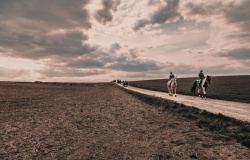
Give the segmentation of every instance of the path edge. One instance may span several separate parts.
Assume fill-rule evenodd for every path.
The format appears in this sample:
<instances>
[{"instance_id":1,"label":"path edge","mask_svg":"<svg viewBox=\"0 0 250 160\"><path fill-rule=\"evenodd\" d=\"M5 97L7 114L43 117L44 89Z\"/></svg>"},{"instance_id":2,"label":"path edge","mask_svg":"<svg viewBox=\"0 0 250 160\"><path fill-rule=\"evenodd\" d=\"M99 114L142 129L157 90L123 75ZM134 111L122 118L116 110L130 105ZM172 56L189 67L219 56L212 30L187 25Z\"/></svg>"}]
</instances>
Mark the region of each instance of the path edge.
<instances>
[{"instance_id":1,"label":"path edge","mask_svg":"<svg viewBox=\"0 0 250 160\"><path fill-rule=\"evenodd\" d=\"M223 139L227 141L235 140L239 143L246 147L250 148L250 123L245 121L240 120L230 117L224 115L220 113L218 114L212 113L205 110L200 109L193 106L184 105L184 104L177 102L173 100L166 99L159 97L145 94L130 90L122 86L118 85L116 86L121 89L123 91L132 95L143 102L144 102L155 107L159 107L160 108L164 111L170 112L178 116L180 116L187 119L191 121L195 121L197 126L211 132L216 132L224 136L225 137L220 137Z\"/></svg>"}]
</instances>

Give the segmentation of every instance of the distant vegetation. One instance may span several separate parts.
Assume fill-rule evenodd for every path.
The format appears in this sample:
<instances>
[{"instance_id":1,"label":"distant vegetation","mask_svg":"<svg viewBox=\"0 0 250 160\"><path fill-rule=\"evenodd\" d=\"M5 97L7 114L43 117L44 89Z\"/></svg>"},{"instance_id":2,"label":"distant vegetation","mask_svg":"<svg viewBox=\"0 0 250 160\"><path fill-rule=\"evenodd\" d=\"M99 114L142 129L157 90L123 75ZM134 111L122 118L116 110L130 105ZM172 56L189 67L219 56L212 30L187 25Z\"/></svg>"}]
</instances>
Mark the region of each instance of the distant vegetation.
<instances>
[{"instance_id":1,"label":"distant vegetation","mask_svg":"<svg viewBox=\"0 0 250 160\"><path fill-rule=\"evenodd\" d=\"M250 76L219 76L217 77L212 77L211 85L208 88L207 93L207 97L210 98L226 100L233 101L237 101L241 102L250 103ZM168 79L156 79L154 80L134 81L130 81L130 86L133 86L141 88L153 90L158 91L167 92L167 83ZM177 94L191 95L191 88L193 84L193 82L198 78L181 78L177 79L178 86L177 90Z\"/></svg>"}]
</instances>

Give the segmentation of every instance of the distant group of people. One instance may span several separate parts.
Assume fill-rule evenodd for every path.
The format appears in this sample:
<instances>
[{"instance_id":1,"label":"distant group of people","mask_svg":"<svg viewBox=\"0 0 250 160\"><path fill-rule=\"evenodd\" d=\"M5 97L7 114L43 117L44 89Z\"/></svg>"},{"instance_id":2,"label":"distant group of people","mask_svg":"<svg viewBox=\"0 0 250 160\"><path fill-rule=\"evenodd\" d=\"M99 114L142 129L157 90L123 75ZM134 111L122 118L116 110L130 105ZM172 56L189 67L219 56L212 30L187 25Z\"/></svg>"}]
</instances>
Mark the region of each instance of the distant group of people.
<instances>
[{"instance_id":1,"label":"distant group of people","mask_svg":"<svg viewBox=\"0 0 250 160\"><path fill-rule=\"evenodd\" d=\"M198 80L198 84L201 84L203 80L204 78L205 80L205 77L203 71L204 70L200 70L200 73L198 75L199 79ZM169 80L172 81L172 79L176 76L174 76L173 72L170 72Z\"/></svg>"}]
</instances>

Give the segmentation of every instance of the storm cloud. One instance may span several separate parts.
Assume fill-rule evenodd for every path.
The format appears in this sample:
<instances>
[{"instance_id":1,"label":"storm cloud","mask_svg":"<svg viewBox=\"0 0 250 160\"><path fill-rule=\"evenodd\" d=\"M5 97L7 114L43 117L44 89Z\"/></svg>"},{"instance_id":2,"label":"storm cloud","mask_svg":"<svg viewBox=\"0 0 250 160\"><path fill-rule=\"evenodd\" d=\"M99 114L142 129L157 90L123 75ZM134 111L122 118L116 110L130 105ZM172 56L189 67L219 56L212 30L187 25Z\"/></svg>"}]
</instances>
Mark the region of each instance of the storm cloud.
<instances>
[{"instance_id":1,"label":"storm cloud","mask_svg":"<svg viewBox=\"0 0 250 160\"><path fill-rule=\"evenodd\" d=\"M185 6L185 7L188 11L188 14L189 16L196 15L206 16L218 14L219 13L217 12L222 10L224 6L223 6L222 2L219 1L211 3L195 3L192 1L188 2Z\"/></svg>"},{"instance_id":2,"label":"storm cloud","mask_svg":"<svg viewBox=\"0 0 250 160\"><path fill-rule=\"evenodd\" d=\"M163 24L168 21L172 20L179 17L181 15L178 9L179 4L179 0L165 0L166 4L166 5L161 6L155 13L153 13L149 19L145 19L139 20L135 26L134 25L134 30L139 30L139 29L144 27L149 24ZM151 5L155 5L155 3L150 3Z\"/></svg>"},{"instance_id":3,"label":"storm cloud","mask_svg":"<svg viewBox=\"0 0 250 160\"><path fill-rule=\"evenodd\" d=\"M74 4L70 1L66 0L55 1L45 0L42 1L38 0L28 0L24 1L14 0L0 0L0 17L1 21L9 22L18 21L24 21L31 22L37 26L35 27L42 26L50 29L65 28L69 28L82 27L87 29L91 27L91 24L89 20L89 15L88 11L84 7L91 1L87 0L74 0Z\"/></svg>"},{"instance_id":4,"label":"storm cloud","mask_svg":"<svg viewBox=\"0 0 250 160\"><path fill-rule=\"evenodd\" d=\"M191 1L185 4L185 9L187 12L187 17L193 19L197 18L196 15L200 16L200 20L206 20L211 18L211 16L222 16L228 24L235 25L236 25L241 28L242 31L248 32L250 27L250 14L249 16L250 1L248 0L243 0L239 1L213 1L206 3L195 3L195 1Z\"/></svg>"},{"instance_id":5,"label":"storm cloud","mask_svg":"<svg viewBox=\"0 0 250 160\"><path fill-rule=\"evenodd\" d=\"M3 54L14 57L18 57L34 59L46 58L56 56L63 56L70 57L79 56L88 53L90 53L96 49L96 46L92 46L84 42L89 39L88 38L87 34L82 33L91 27L88 11L84 7L90 2L87 0L77 0L73 3L67 0L57 1L49 1L29 0L25 1L3 0L0 3L0 47Z\"/></svg>"},{"instance_id":6,"label":"storm cloud","mask_svg":"<svg viewBox=\"0 0 250 160\"><path fill-rule=\"evenodd\" d=\"M250 1L248 0L244 0L243 2L237 5L238 4L233 5L229 5L229 7L225 8L225 15L227 22L233 24L237 24L243 31L248 32L249 32L250 24L250 13L249 15Z\"/></svg>"},{"instance_id":7,"label":"storm cloud","mask_svg":"<svg viewBox=\"0 0 250 160\"><path fill-rule=\"evenodd\" d=\"M99 60L96 58L92 58L82 57L84 58L73 59L75 60L70 60L67 64L67 66L75 68L101 68L105 66L105 62L103 62Z\"/></svg>"},{"instance_id":8,"label":"storm cloud","mask_svg":"<svg viewBox=\"0 0 250 160\"><path fill-rule=\"evenodd\" d=\"M97 21L105 25L108 22L112 21L113 18L112 13L113 12L117 11L117 6L120 4L120 0L102 0L103 8L103 9L98 10L96 13L95 17Z\"/></svg>"},{"instance_id":9,"label":"storm cloud","mask_svg":"<svg viewBox=\"0 0 250 160\"><path fill-rule=\"evenodd\" d=\"M92 46L84 42L89 38L84 34L80 31L76 30L53 34L46 33L44 34L40 33L34 34L27 32L20 32L20 30L16 32L14 30L11 35L7 32L0 32L2 39L1 37L0 43L3 51L10 49L11 53L6 51L6 55L14 57L19 57L33 59L47 58L55 56L64 57L73 57L80 56L85 54L90 53L95 50L96 50L97 46Z\"/></svg>"},{"instance_id":10,"label":"storm cloud","mask_svg":"<svg viewBox=\"0 0 250 160\"><path fill-rule=\"evenodd\" d=\"M220 55L224 57L233 58L231 59L246 60L250 60L250 48L237 48L232 50L231 50L225 53L221 53Z\"/></svg>"},{"instance_id":11,"label":"storm cloud","mask_svg":"<svg viewBox=\"0 0 250 160\"><path fill-rule=\"evenodd\" d=\"M109 73L105 70L97 69L84 69L68 68L49 68L47 69L38 71L41 73L41 74L47 77L85 77L93 75L99 75Z\"/></svg>"},{"instance_id":12,"label":"storm cloud","mask_svg":"<svg viewBox=\"0 0 250 160\"><path fill-rule=\"evenodd\" d=\"M115 70L125 71L132 72L141 72L154 70L158 70L162 67L158 65L157 64L157 63L153 61L147 60L133 60L129 61L126 61L122 63L116 63L112 64L109 68Z\"/></svg>"},{"instance_id":13,"label":"storm cloud","mask_svg":"<svg viewBox=\"0 0 250 160\"><path fill-rule=\"evenodd\" d=\"M249 74L249 70L250 22L249 12L250 0L241 0L237 1L231 0L224 1L212 0L208 1L200 0L138 0L134 1L118 0L76 0L72 1L64 0L56 1L22 0L0 0L0 76L8 78L31 80L42 79L50 81L64 80L81 81L95 79L107 81L114 77L127 79L166 78L170 71L182 76L196 76L201 68L207 74L223 74L245 73Z\"/></svg>"}]
</instances>

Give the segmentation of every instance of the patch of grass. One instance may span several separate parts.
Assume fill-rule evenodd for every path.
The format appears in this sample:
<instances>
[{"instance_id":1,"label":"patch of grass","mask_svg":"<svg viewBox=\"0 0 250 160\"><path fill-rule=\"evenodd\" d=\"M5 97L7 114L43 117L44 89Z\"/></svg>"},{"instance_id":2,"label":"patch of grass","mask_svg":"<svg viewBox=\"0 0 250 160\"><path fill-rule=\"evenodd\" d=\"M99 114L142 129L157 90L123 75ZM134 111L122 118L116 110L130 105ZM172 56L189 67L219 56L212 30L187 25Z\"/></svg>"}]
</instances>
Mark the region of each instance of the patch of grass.
<instances>
[{"instance_id":1,"label":"patch of grass","mask_svg":"<svg viewBox=\"0 0 250 160\"><path fill-rule=\"evenodd\" d=\"M162 160L171 159L173 156L169 153L161 153L157 154L155 154L151 157L155 160Z\"/></svg>"},{"instance_id":2,"label":"patch of grass","mask_svg":"<svg viewBox=\"0 0 250 160\"><path fill-rule=\"evenodd\" d=\"M243 137L245 138L241 139L242 140L238 142L242 143L245 147L246 146L250 148L250 136L246 137Z\"/></svg>"},{"instance_id":3,"label":"patch of grass","mask_svg":"<svg viewBox=\"0 0 250 160\"><path fill-rule=\"evenodd\" d=\"M241 131L244 132L250 132L250 126L244 126L244 124L241 128Z\"/></svg>"},{"instance_id":4,"label":"patch of grass","mask_svg":"<svg viewBox=\"0 0 250 160\"><path fill-rule=\"evenodd\" d=\"M192 113L188 114L185 116L185 117L192 120L197 120L199 118L194 114L190 114Z\"/></svg>"},{"instance_id":5,"label":"patch of grass","mask_svg":"<svg viewBox=\"0 0 250 160\"><path fill-rule=\"evenodd\" d=\"M207 128L211 131L214 131L222 133L227 132L227 128L229 125L229 124L219 120L208 118L207 119L206 117L202 119L197 122L197 125L202 128Z\"/></svg>"},{"instance_id":6,"label":"patch of grass","mask_svg":"<svg viewBox=\"0 0 250 160\"><path fill-rule=\"evenodd\" d=\"M209 85L206 96L209 98L226 100L231 101L237 101L241 102L250 103L250 85L243 87L242 88L242 84L249 84L250 82L250 76L248 75L244 75L240 76L224 76L212 77L211 85ZM150 80L132 81L129 83L131 86L158 91L165 92L167 92L167 83L168 79L153 79L155 80ZM191 95L191 88L193 85L194 81L198 79L199 78L194 77L192 78L178 78L177 82L178 84L177 92L178 94ZM197 95L197 91L196 89L196 93Z\"/></svg>"}]
</instances>

